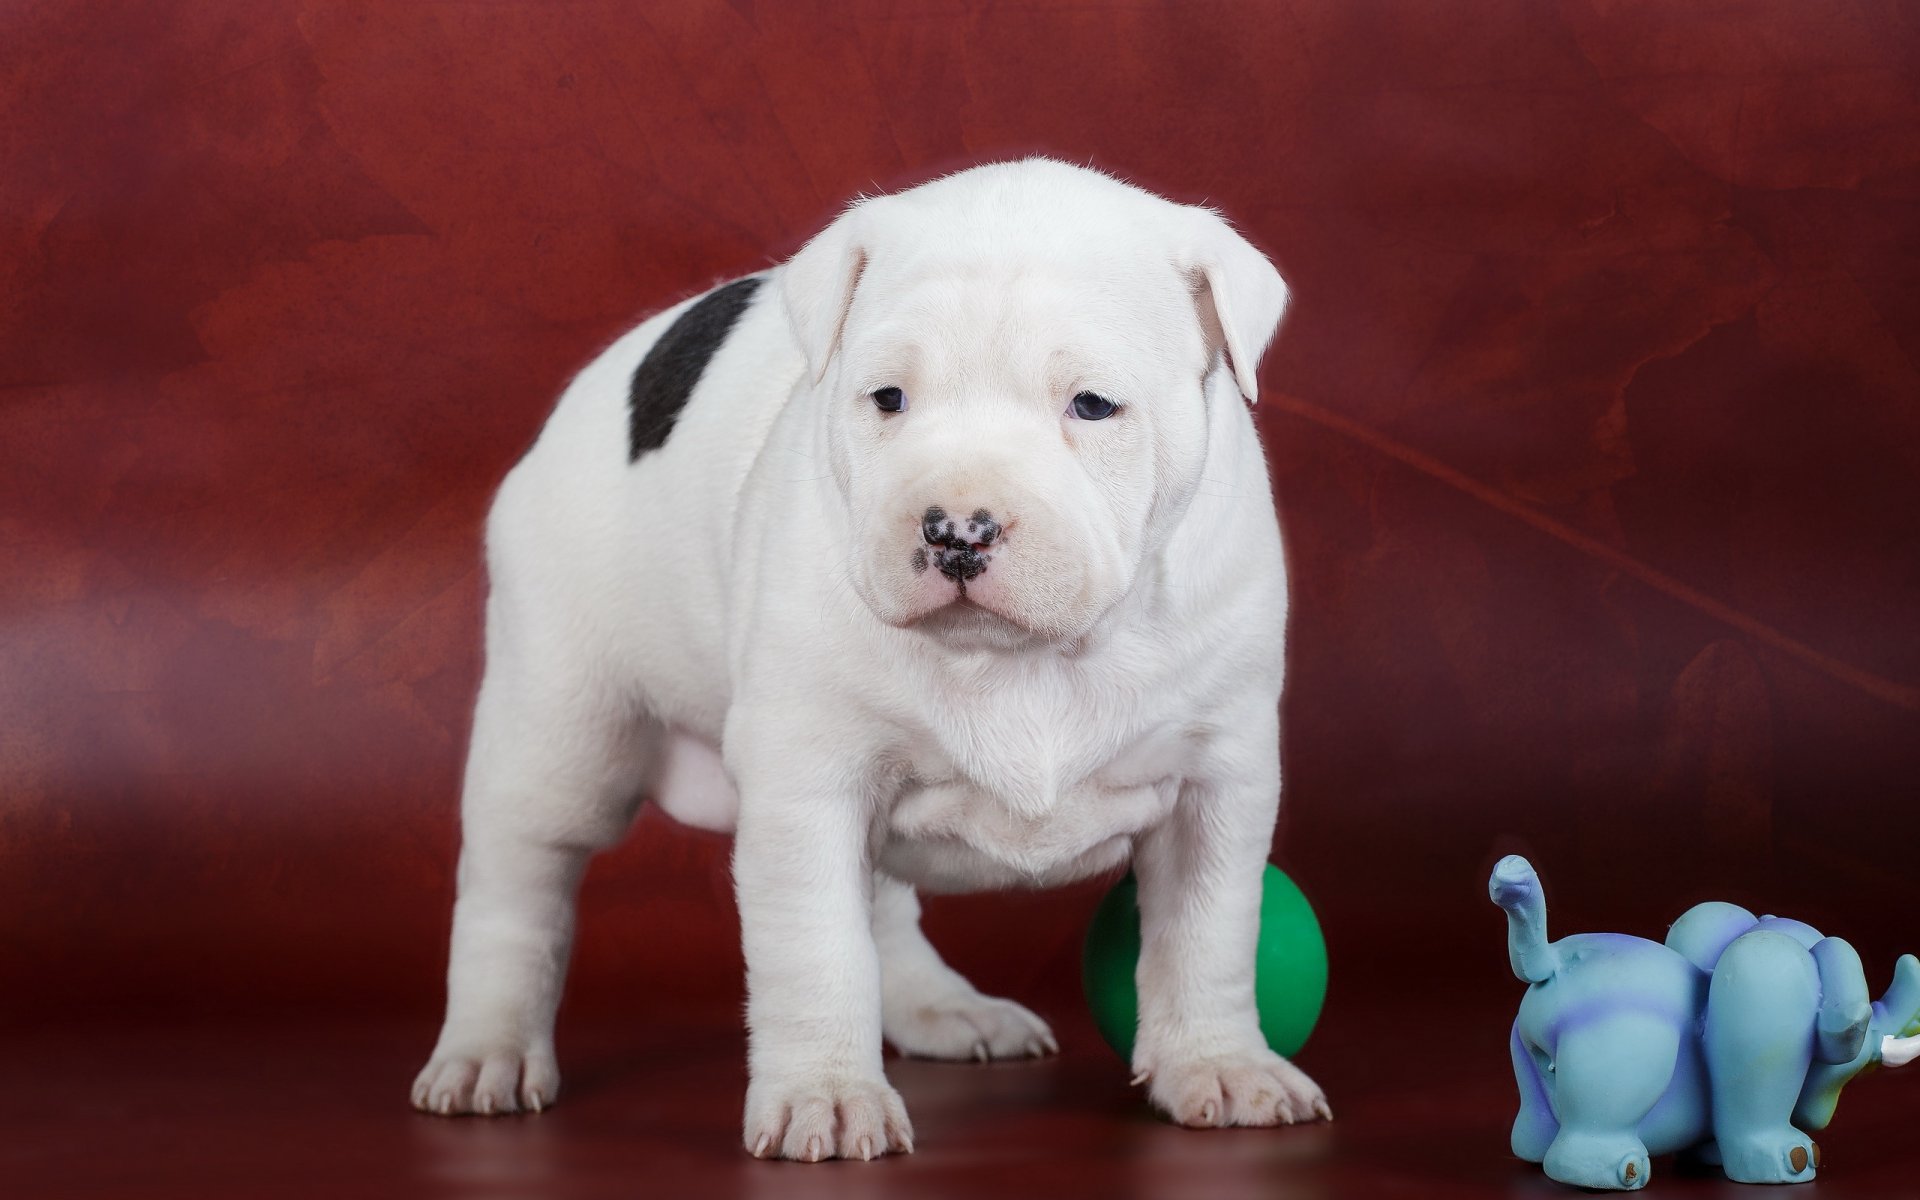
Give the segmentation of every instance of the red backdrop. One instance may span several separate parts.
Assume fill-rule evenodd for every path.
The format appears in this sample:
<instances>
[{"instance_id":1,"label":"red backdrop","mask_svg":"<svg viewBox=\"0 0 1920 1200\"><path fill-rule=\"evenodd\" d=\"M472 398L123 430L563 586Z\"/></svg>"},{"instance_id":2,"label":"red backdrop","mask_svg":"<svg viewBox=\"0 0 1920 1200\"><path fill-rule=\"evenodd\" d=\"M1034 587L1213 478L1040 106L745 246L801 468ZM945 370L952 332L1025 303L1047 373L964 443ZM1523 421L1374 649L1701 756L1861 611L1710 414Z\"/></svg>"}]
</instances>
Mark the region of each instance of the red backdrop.
<instances>
[{"instance_id":1,"label":"red backdrop","mask_svg":"<svg viewBox=\"0 0 1920 1200\"><path fill-rule=\"evenodd\" d=\"M1295 568L1285 814L1275 853L1320 905L1333 945L1335 1002L1408 967L1512 989L1484 874L1499 852L1526 849L1548 879L1556 928L1658 929L1687 903L1713 894L1804 916L1859 943L1877 984L1896 950L1920 946L1910 901L1920 710L1920 17L1905 5L1599 3L902 5L805 3L12 4L0 35L0 926L15 1013L376 1009L417 1014L424 1039L440 994L461 756L478 669L478 524L488 496L571 372L649 309L788 254L853 194L1035 150L1100 165L1175 198L1219 205L1284 267L1296 304L1266 365L1260 412ZM589 880L572 1011L731 1001L740 986L724 843L651 817ZM993 987L1066 989L1092 889L938 903L934 935Z\"/></svg>"}]
</instances>

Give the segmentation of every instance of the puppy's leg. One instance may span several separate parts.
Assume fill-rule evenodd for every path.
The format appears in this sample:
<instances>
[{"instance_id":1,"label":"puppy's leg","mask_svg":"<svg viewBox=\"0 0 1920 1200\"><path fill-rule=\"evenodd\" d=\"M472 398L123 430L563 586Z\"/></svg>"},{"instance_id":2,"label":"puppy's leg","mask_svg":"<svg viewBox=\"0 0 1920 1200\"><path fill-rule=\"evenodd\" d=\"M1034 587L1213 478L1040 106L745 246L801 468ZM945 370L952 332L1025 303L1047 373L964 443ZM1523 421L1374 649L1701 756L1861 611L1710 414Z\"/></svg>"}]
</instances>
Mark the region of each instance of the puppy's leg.
<instances>
[{"instance_id":1,"label":"puppy's leg","mask_svg":"<svg viewBox=\"0 0 1920 1200\"><path fill-rule=\"evenodd\" d=\"M871 782L822 758L821 745L849 739L823 738L819 729L742 727L736 716L727 727L726 759L739 785L741 808L733 862L748 983L749 1073L742 1139L754 1156L814 1161L832 1157L866 1159L912 1148L912 1134L903 1103L881 1071L880 965L872 929Z\"/></svg>"},{"instance_id":2,"label":"puppy's leg","mask_svg":"<svg viewBox=\"0 0 1920 1200\"><path fill-rule=\"evenodd\" d=\"M1279 782L1277 706L1264 702L1222 721L1203 774L1186 782L1173 815L1139 841L1135 854L1144 943L1137 971L1141 1021L1133 1063L1137 1075L1149 1081L1149 1099L1175 1121L1190 1126L1275 1125L1331 1116L1319 1086L1267 1046L1258 1024L1253 983L1264 872L1277 809Z\"/></svg>"},{"instance_id":3,"label":"puppy's leg","mask_svg":"<svg viewBox=\"0 0 1920 1200\"><path fill-rule=\"evenodd\" d=\"M553 1028L573 932L576 889L589 856L624 833L637 805L647 762L661 731L593 685L587 674L564 671L548 660L536 671L493 639L476 713L462 801L463 834L448 976L448 1006L438 1044L411 1089L414 1106L429 1112L495 1114L541 1109L556 1099L559 1077L553 1047Z\"/></svg>"},{"instance_id":4,"label":"puppy's leg","mask_svg":"<svg viewBox=\"0 0 1920 1200\"><path fill-rule=\"evenodd\" d=\"M1058 1052L1058 1045L1046 1024L1029 1010L1013 1001L983 995L941 959L920 928L920 906L911 886L876 872L872 924L880 960L883 1034L904 1055L933 1059L986 1061L997 1058L1036 1057Z\"/></svg>"}]
</instances>

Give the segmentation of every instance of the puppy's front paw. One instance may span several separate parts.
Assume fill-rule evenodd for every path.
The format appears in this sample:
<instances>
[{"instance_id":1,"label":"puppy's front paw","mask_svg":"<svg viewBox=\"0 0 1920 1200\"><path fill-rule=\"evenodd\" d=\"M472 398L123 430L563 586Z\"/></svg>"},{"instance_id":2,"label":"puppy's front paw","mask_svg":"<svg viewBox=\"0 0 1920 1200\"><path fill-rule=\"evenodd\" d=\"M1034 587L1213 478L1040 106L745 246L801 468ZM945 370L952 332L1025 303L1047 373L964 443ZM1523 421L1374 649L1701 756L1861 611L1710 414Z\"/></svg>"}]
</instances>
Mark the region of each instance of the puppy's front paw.
<instances>
[{"instance_id":1,"label":"puppy's front paw","mask_svg":"<svg viewBox=\"0 0 1920 1200\"><path fill-rule=\"evenodd\" d=\"M558 1094L560 1077L551 1048L503 1044L495 1046L473 1045L439 1048L415 1079L410 1095L414 1108L441 1115L502 1115L525 1111L539 1112L552 1103Z\"/></svg>"},{"instance_id":2,"label":"puppy's front paw","mask_svg":"<svg viewBox=\"0 0 1920 1200\"><path fill-rule=\"evenodd\" d=\"M1201 1058L1164 1060L1141 1072L1148 1082L1150 1102L1174 1121L1187 1127L1268 1126L1332 1119L1322 1089L1290 1062L1263 1046L1256 1050Z\"/></svg>"},{"instance_id":3,"label":"puppy's front paw","mask_svg":"<svg viewBox=\"0 0 1920 1200\"><path fill-rule=\"evenodd\" d=\"M826 1076L798 1073L765 1079L756 1074L748 1089L743 1143L754 1157L816 1162L831 1158L871 1160L889 1152L912 1152L912 1131L901 1096L882 1078L858 1076Z\"/></svg>"},{"instance_id":4,"label":"puppy's front paw","mask_svg":"<svg viewBox=\"0 0 1920 1200\"><path fill-rule=\"evenodd\" d=\"M910 1057L959 1061L1041 1057L1058 1052L1058 1044L1044 1020L1013 1001L967 992L888 1009L883 1021L884 1036L901 1053Z\"/></svg>"}]
</instances>

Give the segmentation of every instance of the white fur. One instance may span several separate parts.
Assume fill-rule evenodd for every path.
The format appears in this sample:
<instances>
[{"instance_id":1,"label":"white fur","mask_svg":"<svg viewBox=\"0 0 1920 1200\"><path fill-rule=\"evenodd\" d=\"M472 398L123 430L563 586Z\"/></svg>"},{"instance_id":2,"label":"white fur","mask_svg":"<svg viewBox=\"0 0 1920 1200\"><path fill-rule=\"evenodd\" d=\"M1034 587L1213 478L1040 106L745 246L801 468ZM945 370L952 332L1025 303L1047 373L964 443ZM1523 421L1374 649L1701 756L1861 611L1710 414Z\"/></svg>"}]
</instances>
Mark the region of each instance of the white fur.
<instances>
[{"instance_id":1,"label":"white fur","mask_svg":"<svg viewBox=\"0 0 1920 1200\"><path fill-rule=\"evenodd\" d=\"M666 445L629 465L625 451L627 387L637 362L682 309L649 319L580 374L498 496L488 527L487 659L467 773L446 1024L413 1098L433 1112L504 1112L547 1104L558 1088L551 1033L570 941L574 891L588 854L622 835L643 792L688 823L736 831L735 870L749 984L750 1075L743 1142L757 1156L866 1158L912 1146L905 1110L882 1073L882 1036L906 1053L961 1058L1048 1053L1053 1035L1025 1008L978 994L921 936L914 890L1053 885L1134 863L1142 899L1141 1022L1134 1064L1156 1104L1184 1124L1275 1124L1326 1114L1318 1087L1264 1045L1251 987L1262 872L1276 812L1286 582L1264 458L1244 404L1287 294L1271 264L1209 211L1179 207L1080 167L1032 160L975 169L856 205L767 280L707 368ZM984 507L1006 528L968 590L913 562L929 505L962 517ZM1070 413L1081 390L1120 402L1121 412L1096 423ZM900 386L908 410L883 415L869 393Z\"/></svg>"}]
</instances>

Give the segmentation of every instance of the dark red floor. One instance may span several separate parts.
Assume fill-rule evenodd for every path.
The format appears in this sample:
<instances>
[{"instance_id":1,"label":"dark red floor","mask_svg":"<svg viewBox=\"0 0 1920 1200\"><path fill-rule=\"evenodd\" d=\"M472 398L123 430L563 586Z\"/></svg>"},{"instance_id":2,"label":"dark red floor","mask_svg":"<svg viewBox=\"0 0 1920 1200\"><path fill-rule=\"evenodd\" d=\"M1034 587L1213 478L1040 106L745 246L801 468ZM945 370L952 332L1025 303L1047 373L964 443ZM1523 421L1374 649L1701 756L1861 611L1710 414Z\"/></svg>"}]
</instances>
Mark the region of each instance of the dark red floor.
<instances>
[{"instance_id":1,"label":"dark red floor","mask_svg":"<svg viewBox=\"0 0 1920 1200\"><path fill-rule=\"evenodd\" d=\"M560 1047L568 1088L560 1106L538 1117L443 1120L410 1112L404 1091L433 1030L392 1024L80 1029L22 1035L13 1041L0 1091L0 1195L24 1197L383 1197L387 1196L742 1197L988 1196L1429 1198L1574 1195L1509 1157L1505 1143L1512 1102L1504 1049L1505 999L1461 1006L1414 996L1402 1004L1362 1003L1333 1014L1301 1060L1327 1087L1338 1114L1335 1124L1274 1131L1187 1132L1153 1120L1078 1012L1054 1012L1065 1054L1048 1062L984 1067L893 1061L888 1066L916 1121L918 1152L875 1164L781 1165L752 1161L738 1147L742 1036L724 1014L573 1028ZM1920 1113L1920 1082L1883 1074L1856 1082L1822 1143L1828 1168L1804 1198L1920 1196L1911 1139ZM1712 1177L1682 1176L1661 1159L1651 1195L1762 1195Z\"/></svg>"}]
</instances>

